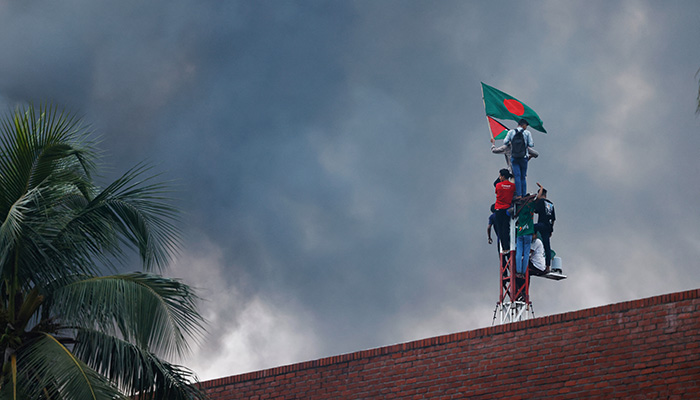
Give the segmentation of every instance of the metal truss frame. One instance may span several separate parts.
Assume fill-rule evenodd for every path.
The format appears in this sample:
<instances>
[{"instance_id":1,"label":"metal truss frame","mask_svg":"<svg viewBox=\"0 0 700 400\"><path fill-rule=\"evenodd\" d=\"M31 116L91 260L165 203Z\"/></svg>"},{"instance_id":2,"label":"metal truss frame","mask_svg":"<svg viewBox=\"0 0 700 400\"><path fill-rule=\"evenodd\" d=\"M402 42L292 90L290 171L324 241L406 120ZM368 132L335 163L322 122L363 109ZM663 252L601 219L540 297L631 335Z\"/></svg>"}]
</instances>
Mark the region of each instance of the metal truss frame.
<instances>
[{"instance_id":1,"label":"metal truss frame","mask_svg":"<svg viewBox=\"0 0 700 400\"><path fill-rule=\"evenodd\" d=\"M515 257L516 253L515 248L515 219L511 218L510 225L510 247L509 251L505 252L500 247L500 240L499 244L499 300L494 311L493 321L492 326L498 319L498 324L501 324L520 321L525 319L534 318L534 310L529 297L530 275L527 267L524 278L518 278L515 274Z\"/></svg>"}]
</instances>

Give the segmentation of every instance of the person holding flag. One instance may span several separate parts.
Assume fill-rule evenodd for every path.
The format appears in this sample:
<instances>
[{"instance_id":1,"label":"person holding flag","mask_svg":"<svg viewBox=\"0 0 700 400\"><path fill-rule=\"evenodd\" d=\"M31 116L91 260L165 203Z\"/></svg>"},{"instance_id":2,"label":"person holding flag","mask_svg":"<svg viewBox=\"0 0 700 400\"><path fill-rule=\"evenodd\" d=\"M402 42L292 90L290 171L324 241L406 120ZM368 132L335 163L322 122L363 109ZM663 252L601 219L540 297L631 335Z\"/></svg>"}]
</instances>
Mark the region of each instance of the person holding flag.
<instances>
[{"instance_id":1,"label":"person holding flag","mask_svg":"<svg viewBox=\"0 0 700 400\"><path fill-rule=\"evenodd\" d=\"M491 136L490 140L491 144L491 152L494 154L503 154L508 168L511 173L513 172L511 162L511 145L502 145L497 147L495 144L495 139L504 139L509 129L502 124L490 117L487 117L489 122L489 127L491 132ZM539 153L529 146L527 149L529 159L538 157Z\"/></svg>"},{"instance_id":2,"label":"person holding flag","mask_svg":"<svg viewBox=\"0 0 700 400\"><path fill-rule=\"evenodd\" d=\"M529 126L546 134L542 121L537 114L529 107L512 96L482 82L482 92L486 114L488 118L493 139L498 139L505 131L501 131L497 135L494 128L494 118L507 119L518 121L518 128L509 131L505 136L504 145L511 145L511 167L515 178L516 188L515 197L521 197L526 195L526 181L528 154L528 148L535 146L531 134L526 128Z\"/></svg>"},{"instance_id":3,"label":"person holding flag","mask_svg":"<svg viewBox=\"0 0 700 400\"><path fill-rule=\"evenodd\" d=\"M518 127L508 132L503 142L506 146L511 145L511 163L516 187L515 192L515 197L522 197L526 195L527 191L526 179L528 163L528 149L534 146L531 134L527 129L528 123L525 119L521 119L518 124Z\"/></svg>"}]
</instances>

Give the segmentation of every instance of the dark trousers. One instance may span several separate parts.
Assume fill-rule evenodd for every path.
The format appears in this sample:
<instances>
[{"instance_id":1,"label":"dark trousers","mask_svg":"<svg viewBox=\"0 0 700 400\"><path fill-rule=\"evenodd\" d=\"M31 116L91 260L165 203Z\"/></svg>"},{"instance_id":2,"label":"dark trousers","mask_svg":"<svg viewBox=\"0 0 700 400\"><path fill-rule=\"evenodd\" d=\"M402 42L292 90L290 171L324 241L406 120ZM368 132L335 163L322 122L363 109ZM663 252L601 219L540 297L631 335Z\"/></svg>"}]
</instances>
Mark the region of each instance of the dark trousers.
<instances>
[{"instance_id":1,"label":"dark trousers","mask_svg":"<svg viewBox=\"0 0 700 400\"><path fill-rule=\"evenodd\" d=\"M551 266L551 251L550 238L552 234L552 228L549 224L545 223L536 223L534 226L536 232L539 233L542 241L545 253L545 262L546 266Z\"/></svg>"},{"instance_id":2,"label":"dark trousers","mask_svg":"<svg viewBox=\"0 0 700 400\"><path fill-rule=\"evenodd\" d=\"M501 210L495 210L495 227L497 235L501 243L502 251L510 251L510 217L507 213L506 209Z\"/></svg>"}]
</instances>

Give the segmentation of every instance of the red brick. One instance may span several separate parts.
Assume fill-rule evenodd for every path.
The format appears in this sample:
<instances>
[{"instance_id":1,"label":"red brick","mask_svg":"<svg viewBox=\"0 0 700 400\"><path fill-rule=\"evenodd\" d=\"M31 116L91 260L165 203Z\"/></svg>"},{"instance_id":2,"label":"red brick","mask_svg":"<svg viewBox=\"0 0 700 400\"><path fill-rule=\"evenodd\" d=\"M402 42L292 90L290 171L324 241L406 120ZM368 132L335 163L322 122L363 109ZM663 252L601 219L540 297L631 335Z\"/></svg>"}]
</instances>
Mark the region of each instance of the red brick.
<instances>
[{"instance_id":1,"label":"red brick","mask_svg":"<svg viewBox=\"0 0 700 400\"><path fill-rule=\"evenodd\" d=\"M605 306L384 347L204 382L200 384L215 400L252 399L326 399L330 398L367 399L424 399L437 400L457 398L489 399L494 398L533 399L625 398L636 399L661 398L700 398L700 289Z\"/></svg>"}]
</instances>

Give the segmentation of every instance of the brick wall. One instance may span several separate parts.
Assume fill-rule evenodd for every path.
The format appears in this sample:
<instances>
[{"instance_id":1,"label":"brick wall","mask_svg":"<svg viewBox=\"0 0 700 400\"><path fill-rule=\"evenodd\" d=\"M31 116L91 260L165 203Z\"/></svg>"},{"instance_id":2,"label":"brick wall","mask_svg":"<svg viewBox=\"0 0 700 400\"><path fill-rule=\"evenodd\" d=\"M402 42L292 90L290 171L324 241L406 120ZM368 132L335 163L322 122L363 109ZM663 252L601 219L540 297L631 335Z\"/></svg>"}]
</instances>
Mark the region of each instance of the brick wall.
<instances>
[{"instance_id":1,"label":"brick wall","mask_svg":"<svg viewBox=\"0 0 700 400\"><path fill-rule=\"evenodd\" d=\"M492 327L431 338L203 382L212 400L315 399L569 399L595 398L604 399L700 399L700 289L697 289Z\"/></svg>"}]
</instances>

